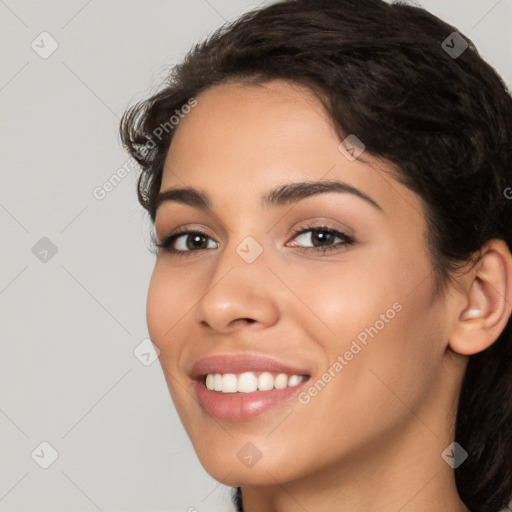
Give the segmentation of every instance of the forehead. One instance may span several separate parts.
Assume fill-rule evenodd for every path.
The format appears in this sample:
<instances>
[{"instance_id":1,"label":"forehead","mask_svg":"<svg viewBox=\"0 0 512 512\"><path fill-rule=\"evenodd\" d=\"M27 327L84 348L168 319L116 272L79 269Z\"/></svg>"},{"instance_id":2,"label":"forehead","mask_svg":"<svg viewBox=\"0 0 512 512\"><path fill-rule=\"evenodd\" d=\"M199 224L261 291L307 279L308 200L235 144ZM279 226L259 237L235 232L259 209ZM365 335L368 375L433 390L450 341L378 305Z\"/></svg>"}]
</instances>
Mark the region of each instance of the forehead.
<instances>
[{"instance_id":1,"label":"forehead","mask_svg":"<svg viewBox=\"0 0 512 512\"><path fill-rule=\"evenodd\" d=\"M400 184L391 175L392 165L363 152L358 159L351 161L339 148L341 140L332 120L313 90L280 79L258 85L234 83L215 86L196 96L197 104L179 123L171 143L164 168L161 190L185 186L199 188L220 201L228 193L239 198L240 205L247 204L275 186L288 182L326 179L341 180L365 192L392 215L401 215L403 209L421 211L416 194Z\"/></svg>"}]
</instances>

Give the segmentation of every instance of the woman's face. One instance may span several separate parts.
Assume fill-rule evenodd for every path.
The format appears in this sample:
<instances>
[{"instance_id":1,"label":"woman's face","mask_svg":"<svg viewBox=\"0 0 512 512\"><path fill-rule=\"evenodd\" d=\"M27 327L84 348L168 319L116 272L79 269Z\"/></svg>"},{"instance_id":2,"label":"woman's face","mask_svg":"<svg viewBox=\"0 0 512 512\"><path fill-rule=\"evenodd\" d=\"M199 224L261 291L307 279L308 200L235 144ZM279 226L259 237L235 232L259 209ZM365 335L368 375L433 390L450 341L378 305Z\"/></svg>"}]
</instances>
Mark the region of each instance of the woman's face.
<instances>
[{"instance_id":1,"label":"woman's face","mask_svg":"<svg viewBox=\"0 0 512 512\"><path fill-rule=\"evenodd\" d=\"M389 166L363 152L364 163L346 151L339 150L340 139L318 100L308 90L277 80L259 86L229 84L214 87L197 96L197 104L178 124L166 161L160 192L188 188L207 198L205 202L192 193L168 195L157 210L155 226L158 242L179 231L168 249L159 249L148 293L147 316L150 337L160 350L160 360L174 404L203 466L213 477L227 485L273 485L318 474L373 457L383 457L411 443L426 448L439 440L432 432L443 427L453 396L445 387L453 382L444 369L448 334L442 299L434 295L432 271L425 242L426 224L418 196L391 177ZM321 182L346 185L298 188L296 184ZM224 386L223 391L209 390L204 383L208 372L208 386ZM445 446L435 446L437 458Z\"/></svg>"}]
</instances>

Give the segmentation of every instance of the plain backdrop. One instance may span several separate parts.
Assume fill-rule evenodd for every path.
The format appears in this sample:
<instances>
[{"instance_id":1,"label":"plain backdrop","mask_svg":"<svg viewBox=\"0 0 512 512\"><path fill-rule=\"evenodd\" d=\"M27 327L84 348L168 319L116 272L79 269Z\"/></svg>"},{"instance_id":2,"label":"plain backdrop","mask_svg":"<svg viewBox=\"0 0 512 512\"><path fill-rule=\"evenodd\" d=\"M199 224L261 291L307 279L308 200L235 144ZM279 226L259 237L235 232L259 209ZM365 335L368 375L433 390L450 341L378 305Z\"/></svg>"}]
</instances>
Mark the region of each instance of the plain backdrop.
<instances>
[{"instance_id":1,"label":"plain backdrop","mask_svg":"<svg viewBox=\"0 0 512 512\"><path fill-rule=\"evenodd\" d=\"M155 258L148 249L149 220L136 199L136 171L132 170L99 200L93 193L129 161L117 138L119 117L128 105L150 93L191 46L225 22L264 2L232 0L74 0L60 1L0 0L0 124L1 156L0 225L2 240L0 275L1 334L0 385L0 511L30 511L105 511L184 512L193 508L199 512L230 511L230 489L219 484L202 469L172 405L158 360L151 362L145 314L146 291ZM512 0L423 0L422 6L454 25L474 41L484 58L503 76L508 85L512 84Z\"/></svg>"}]
</instances>

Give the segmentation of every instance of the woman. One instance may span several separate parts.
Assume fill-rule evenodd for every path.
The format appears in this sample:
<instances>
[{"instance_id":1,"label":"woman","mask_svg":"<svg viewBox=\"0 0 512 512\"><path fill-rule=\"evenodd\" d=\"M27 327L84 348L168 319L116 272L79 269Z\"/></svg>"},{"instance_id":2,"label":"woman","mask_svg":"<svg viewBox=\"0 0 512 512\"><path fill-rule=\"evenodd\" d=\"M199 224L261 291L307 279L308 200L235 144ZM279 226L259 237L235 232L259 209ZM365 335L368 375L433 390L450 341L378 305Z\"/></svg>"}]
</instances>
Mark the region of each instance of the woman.
<instances>
[{"instance_id":1,"label":"woman","mask_svg":"<svg viewBox=\"0 0 512 512\"><path fill-rule=\"evenodd\" d=\"M512 489L512 334L511 330L512 290L512 100L503 82L463 34L422 9L374 0L282 1L247 14L192 49L159 93L127 110L121 124L122 142L142 167L138 197L154 222L157 256L147 298L147 329L156 346L172 399L203 467L219 482L235 487L234 500L238 511L444 511L496 512L508 504Z\"/></svg>"}]
</instances>

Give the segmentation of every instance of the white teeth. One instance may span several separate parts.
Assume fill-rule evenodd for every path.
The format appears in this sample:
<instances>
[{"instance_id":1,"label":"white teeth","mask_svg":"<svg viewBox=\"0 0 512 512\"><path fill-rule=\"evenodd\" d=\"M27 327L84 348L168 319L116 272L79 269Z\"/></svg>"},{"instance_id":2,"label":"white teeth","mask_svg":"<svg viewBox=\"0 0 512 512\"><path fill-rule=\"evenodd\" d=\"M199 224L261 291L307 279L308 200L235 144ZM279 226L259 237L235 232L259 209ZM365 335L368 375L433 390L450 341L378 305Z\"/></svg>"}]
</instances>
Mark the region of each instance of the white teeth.
<instances>
[{"instance_id":1,"label":"white teeth","mask_svg":"<svg viewBox=\"0 0 512 512\"><path fill-rule=\"evenodd\" d=\"M213 384L213 390L218 391L222 391L222 375L220 374L216 374L214 375Z\"/></svg>"},{"instance_id":2,"label":"white teeth","mask_svg":"<svg viewBox=\"0 0 512 512\"><path fill-rule=\"evenodd\" d=\"M274 385L274 379L271 373L267 372L262 372L258 378L258 389L261 391L265 391L273 389Z\"/></svg>"},{"instance_id":3,"label":"white teeth","mask_svg":"<svg viewBox=\"0 0 512 512\"><path fill-rule=\"evenodd\" d=\"M274 387L277 389L283 389L287 387L288 383L288 376L285 374L280 374L275 377L274 382Z\"/></svg>"},{"instance_id":4,"label":"white teeth","mask_svg":"<svg viewBox=\"0 0 512 512\"><path fill-rule=\"evenodd\" d=\"M304 379L300 376L296 375L293 375L289 377L287 385L290 386L294 386L299 384Z\"/></svg>"},{"instance_id":5,"label":"white teeth","mask_svg":"<svg viewBox=\"0 0 512 512\"><path fill-rule=\"evenodd\" d=\"M251 372L246 372L241 374L238 378L237 385L237 392L247 393L256 391L258 387L258 378Z\"/></svg>"},{"instance_id":6,"label":"white teeth","mask_svg":"<svg viewBox=\"0 0 512 512\"><path fill-rule=\"evenodd\" d=\"M301 375L289 375L282 373L275 376L269 372L262 372L258 377L252 372L245 372L240 374L207 374L205 384L208 389L225 393L250 393L257 390L264 391L296 386L307 378Z\"/></svg>"},{"instance_id":7,"label":"white teeth","mask_svg":"<svg viewBox=\"0 0 512 512\"><path fill-rule=\"evenodd\" d=\"M237 392L237 378L235 374L226 374L222 375L222 390L223 392L232 393Z\"/></svg>"}]
</instances>

